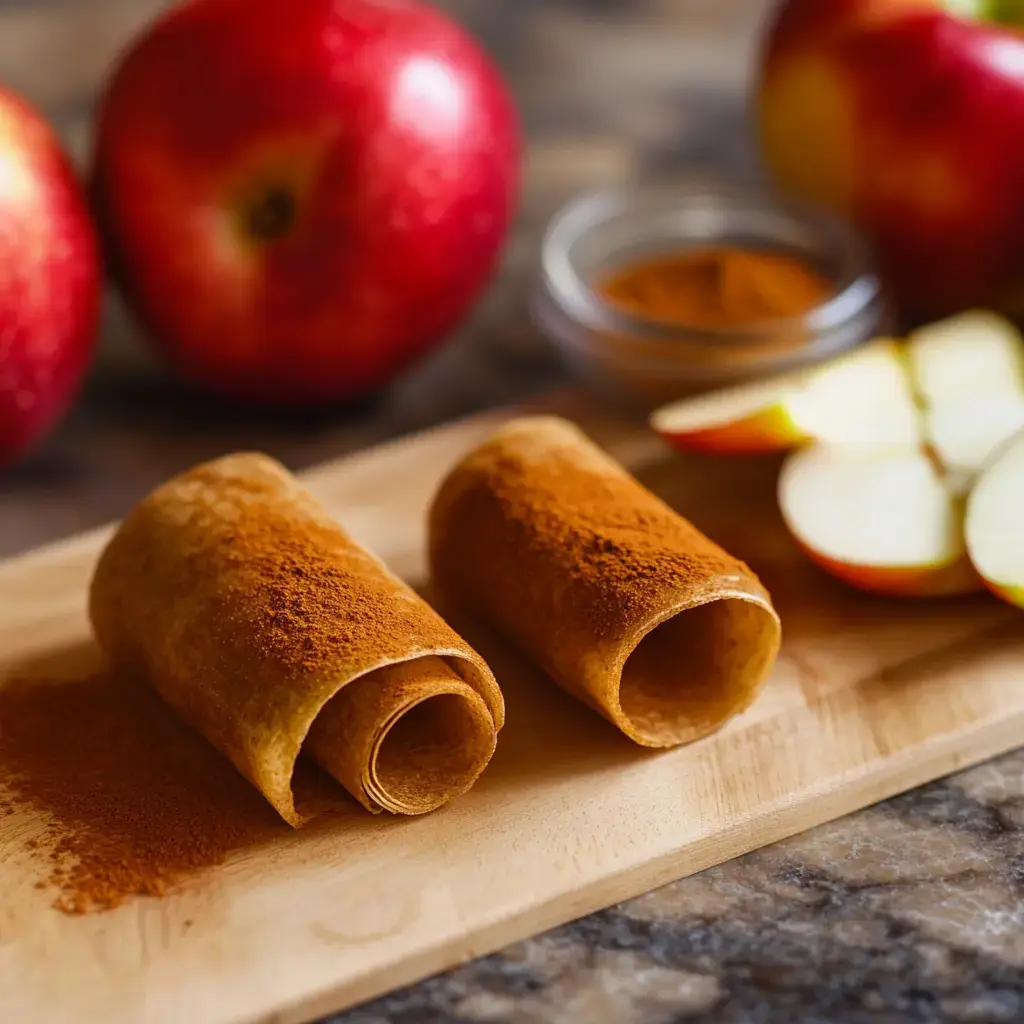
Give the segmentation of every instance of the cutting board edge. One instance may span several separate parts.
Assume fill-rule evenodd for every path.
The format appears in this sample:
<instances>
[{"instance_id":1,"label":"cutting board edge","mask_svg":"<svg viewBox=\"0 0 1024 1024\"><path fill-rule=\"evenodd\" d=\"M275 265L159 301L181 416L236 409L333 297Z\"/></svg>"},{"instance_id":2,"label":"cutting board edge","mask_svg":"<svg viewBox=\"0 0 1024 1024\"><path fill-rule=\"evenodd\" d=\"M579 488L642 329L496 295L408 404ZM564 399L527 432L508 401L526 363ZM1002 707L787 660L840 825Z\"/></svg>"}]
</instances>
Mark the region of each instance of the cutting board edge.
<instances>
[{"instance_id":1,"label":"cutting board edge","mask_svg":"<svg viewBox=\"0 0 1024 1024\"><path fill-rule=\"evenodd\" d=\"M242 1016L225 1020L222 1024L307 1024L318 1017L345 1011L539 934L570 923L672 882L807 831L1015 749L1024 730L1024 710L994 724L976 723L967 731L978 738L976 746L964 751L964 737L956 730L937 739L928 758L920 760L921 747L905 751L900 756L879 758L877 770L866 772L855 787L838 791L825 787L802 802L780 801L781 806L769 814L772 825L766 832L754 827L765 818L751 819L686 851L697 854L689 870L679 874L673 867L680 851L659 857L640 868L626 868L567 896L567 914L559 899L491 924L460 949L430 950L397 964L378 967L359 978L255 1017ZM994 727L999 740L991 742Z\"/></svg>"},{"instance_id":2,"label":"cutting board edge","mask_svg":"<svg viewBox=\"0 0 1024 1024\"><path fill-rule=\"evenodd\" d=\"M315 493L329 487L329 479L342 464L350 469L364 463L377 463L383 457L398 455L407 447L418 447L435 439L442 440L454 431L467 430L475 434L484 428L497 427L515 416L550 407L565 401L569 392L558 390L521 404L474 412L436 425L408 433L349 452L343 452L326 460L294 470L294 475ZM9 572L18 572L34 562L47 563L57 557L81 550L96 558L107 541L113 534L123 517L119 516L88 529L65 535L0 558L0 580ZM221 453L246 450L244 446ZM190 468L190 464L180 468L182 472Z\"/></svg>"},{"instance_id":3,"label":"cutting board edge","mask_svg":"<svg viewBox=\"0 0 1024 1024\"><path fill-rule=\"evenodd\" d=\"M256 1006L243 999L213 1019L216 1024L292 1024L350 1007L552 927L566 923L657 886L814 827L957 770L984 761L1019 745L1024 719L1024 707L1003 718L988 714L943 730L909 748L852 766L832 777L843 782L844 789L810 787L759 805L757 818L748 813L728 823L715 836L681 841L669 852L662 850L640 865L610 866L578 888L548 896L529 907L512 909L474 926L471 935L448 936L431 949L415 949L390 961L380 961L341 980L312 979ZM415 456L433 464L432 475L496 425L529 409L522 406L481 412L302 470L299 475L331 504L353 489L352 475L376 482ZM35 571L54 563L69 563L78 587L113 526L109 524L15 556L0 563L0 582ZM171 1024L151 1003L135 1003L123 1020L143 1024ZM64 608L59 618L80 620L81 610ZM81 1015L46 1017L78 1022ZM631 426L624 436L634 440Z\"/></svg>"}]
</instances>

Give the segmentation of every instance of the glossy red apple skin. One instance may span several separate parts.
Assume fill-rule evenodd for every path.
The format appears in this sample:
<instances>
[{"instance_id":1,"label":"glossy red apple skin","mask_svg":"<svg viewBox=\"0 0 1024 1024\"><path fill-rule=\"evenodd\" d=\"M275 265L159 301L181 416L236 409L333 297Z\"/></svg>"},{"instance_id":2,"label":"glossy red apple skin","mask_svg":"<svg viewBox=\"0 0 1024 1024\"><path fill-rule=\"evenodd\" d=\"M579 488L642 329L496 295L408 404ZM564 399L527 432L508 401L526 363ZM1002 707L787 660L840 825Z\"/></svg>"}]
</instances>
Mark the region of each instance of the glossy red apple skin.
<instances>
[{"instance_id":1,"label":"glossy red apple skin","mask_svg":"<svg viewBox=\"0 0 1024 1024\"><path fill-rule=\"evenodd\" d=\"M481 47L448 17L428 7L399 0L192 0L159 19L122 57L101 102L93 181L101 222L123 292L153 339L187 379L233 398L285 404L330 401L372 392L432 347L464 316L495 268L518 192L519 134L514 108L502 78ZM267 196L283 194L294 215L283 233L260 237L252 222L267 218Z\"/></svg>"},{"instance_id":2,"label":"glossy red apple skin","mask_svg":"<svg viewBox=\"0 0 1024 1024\"><path fill-rule=\"evenodd\" d=\"M66 411L90 362L94 348L101 293L101 274L96 236L80 183L53 130L32 106L11 91L0 87L0 467L11 463L41 438Z\"/></svg>"},{"instance_id":3,"label":"glossy red apple skin","mask_svg":"<svg viewBox=\"0 0 1024 1024\"><path fill-rule=\"evenodd\" d=\"M1001 308L1015 313L1024 309L1024 146L1024 38L1005 27L956 16L927 0L787 0L768 32L757 95L757 119L761 146L768 169L781 187L807 200L821 202L856 221L874 241L885 277L909 317L937 316L973 306Z\"/></svg>"}]
</instances>

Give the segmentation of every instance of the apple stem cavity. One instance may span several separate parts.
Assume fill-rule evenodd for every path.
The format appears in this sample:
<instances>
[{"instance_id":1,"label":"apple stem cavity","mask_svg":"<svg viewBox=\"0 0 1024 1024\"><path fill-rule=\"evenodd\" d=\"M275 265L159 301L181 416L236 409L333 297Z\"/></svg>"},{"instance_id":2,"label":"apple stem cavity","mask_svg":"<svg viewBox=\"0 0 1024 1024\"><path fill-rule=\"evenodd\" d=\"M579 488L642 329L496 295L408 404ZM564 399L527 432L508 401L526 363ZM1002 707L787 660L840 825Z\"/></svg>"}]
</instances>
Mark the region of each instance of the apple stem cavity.
<instances>
[{"instance_id":1,"label":"apple stem cavity","mask_svg":"<svg viewBox=\"0 0 1024 1024\"><path fill-rule=\"evenodd\" d=\"M263 191L245 213L245 225L248 236L260 241L273 241L284 237L291 229L296 218L297 206L295 198L291 192L284 188L272 185Z\"/></svg>"}]
</instances>

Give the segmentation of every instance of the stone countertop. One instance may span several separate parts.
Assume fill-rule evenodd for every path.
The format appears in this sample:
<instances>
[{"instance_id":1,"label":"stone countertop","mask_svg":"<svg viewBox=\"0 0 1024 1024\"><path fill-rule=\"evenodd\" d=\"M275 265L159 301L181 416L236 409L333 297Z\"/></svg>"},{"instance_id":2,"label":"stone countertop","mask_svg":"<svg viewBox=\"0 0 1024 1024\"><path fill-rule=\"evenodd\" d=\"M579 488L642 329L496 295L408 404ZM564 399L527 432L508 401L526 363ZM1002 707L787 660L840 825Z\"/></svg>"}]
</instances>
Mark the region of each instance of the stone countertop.
<instances>
[{"instance_id":1,"label":"stone countertop","mask_svg":"<svg viewBox=\"0 0 1024 1024\"><path fill-rule=\"evenodd\" d=\"M733 1024L895 1024L899 1022L1018 1022L1024 1019L1024 753L1018 752L664 887L332 1019L330 1024L665 1024L692 1019Z\"/></svg>"},{"instance_id":2,"label":"stone countertop","mask_svg":"<svg viewBox=\"0 0 1024 1024\"><path fill-rule=\"evenodd\" d=\"M727 1022L1024 1021L1024 754L1016 753L668 886L332 1019L332 1024L467 1024L471 1022L617 1024L701 1019ZM158 481L196 461L234 448L261 447L295 467L565 382L564 374L525 315L540 233L557 206L581 188L631 181L657 182L702 169L744 178L754 174L742 102L766 0L449 0L449 6L494 52L516 90L530 144L522 210L502 271L469 322L447 346L378 399L357 406L286 418L229 410L174 385L141 344L115 301L110 302L99 359L78 406L35 456L0 477L0 556L116 517ZM0 78L47 110L80 160L85 156L95 91L119 46L163 4L157 0L0 0Z\"/></svg>"}]
</instances>

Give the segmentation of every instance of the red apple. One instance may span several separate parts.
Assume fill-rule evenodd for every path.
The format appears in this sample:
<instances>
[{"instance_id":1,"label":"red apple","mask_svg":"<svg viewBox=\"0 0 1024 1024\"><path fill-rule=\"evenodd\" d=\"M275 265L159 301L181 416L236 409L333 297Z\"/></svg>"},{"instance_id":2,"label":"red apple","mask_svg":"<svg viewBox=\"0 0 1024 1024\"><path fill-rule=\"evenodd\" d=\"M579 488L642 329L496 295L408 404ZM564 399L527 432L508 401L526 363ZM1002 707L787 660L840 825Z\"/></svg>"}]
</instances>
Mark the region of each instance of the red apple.
<instances>
[{"instance_id":1,"label":"red apple","mask_svg":"<svg viewBox=\"0 0 1024 1024\"><path fill-rule=\"evenodd\" d=\"M100 272L95 235L82 191L71 164L52 129L29 103L9 90L0 88L0 465L7 464L26 451L65 412L87 368L93 350L99 306Z\"/></svg>"},{"instance_id":2,"label":"red apple","mask_svg":"<svg viewBox=\"0 0 1024 1024\"><path fill-rule=\"evenodd\" d=\"M0 88L0 464L9 463L41 436L65 410L81 380L93 351L99 306L100 276L98 248L85 200L70 163L52 129L30 105L9 90Z\"/></svg>"},{"instance_id":3,"label":"red apple","mask_svg":"<svg viewBox=\"0 0 1024 1024\"><path fill-rule=\"evenodd\" d=\"M787 0L769 29L756 99L759 134L766 165L780 186L802 198L829 206L856 221L875 243L885 275L908 316L937 315L976 306L1019 312L1024 306L1024 146L1024 35L996 20L999 11L1012 5L981 0Z\"/></svg>"},{"instance_id":4,"label":"red apple","mask_svg":"<svg viewBox=\"0 0 1024 1024\"><path fill-rule=\"evenodd\" d=\"M192 0L163 15L123 56L102 99L93 179L104 232L125 296L153 338L188 379L234 398L285 403L332 400L374 390L431 347L464 315L492 272L514 208L518 179L518 132L514 110L502 79L482 49L446 15L409 0Z\"/></svg>"}]
</instances>

